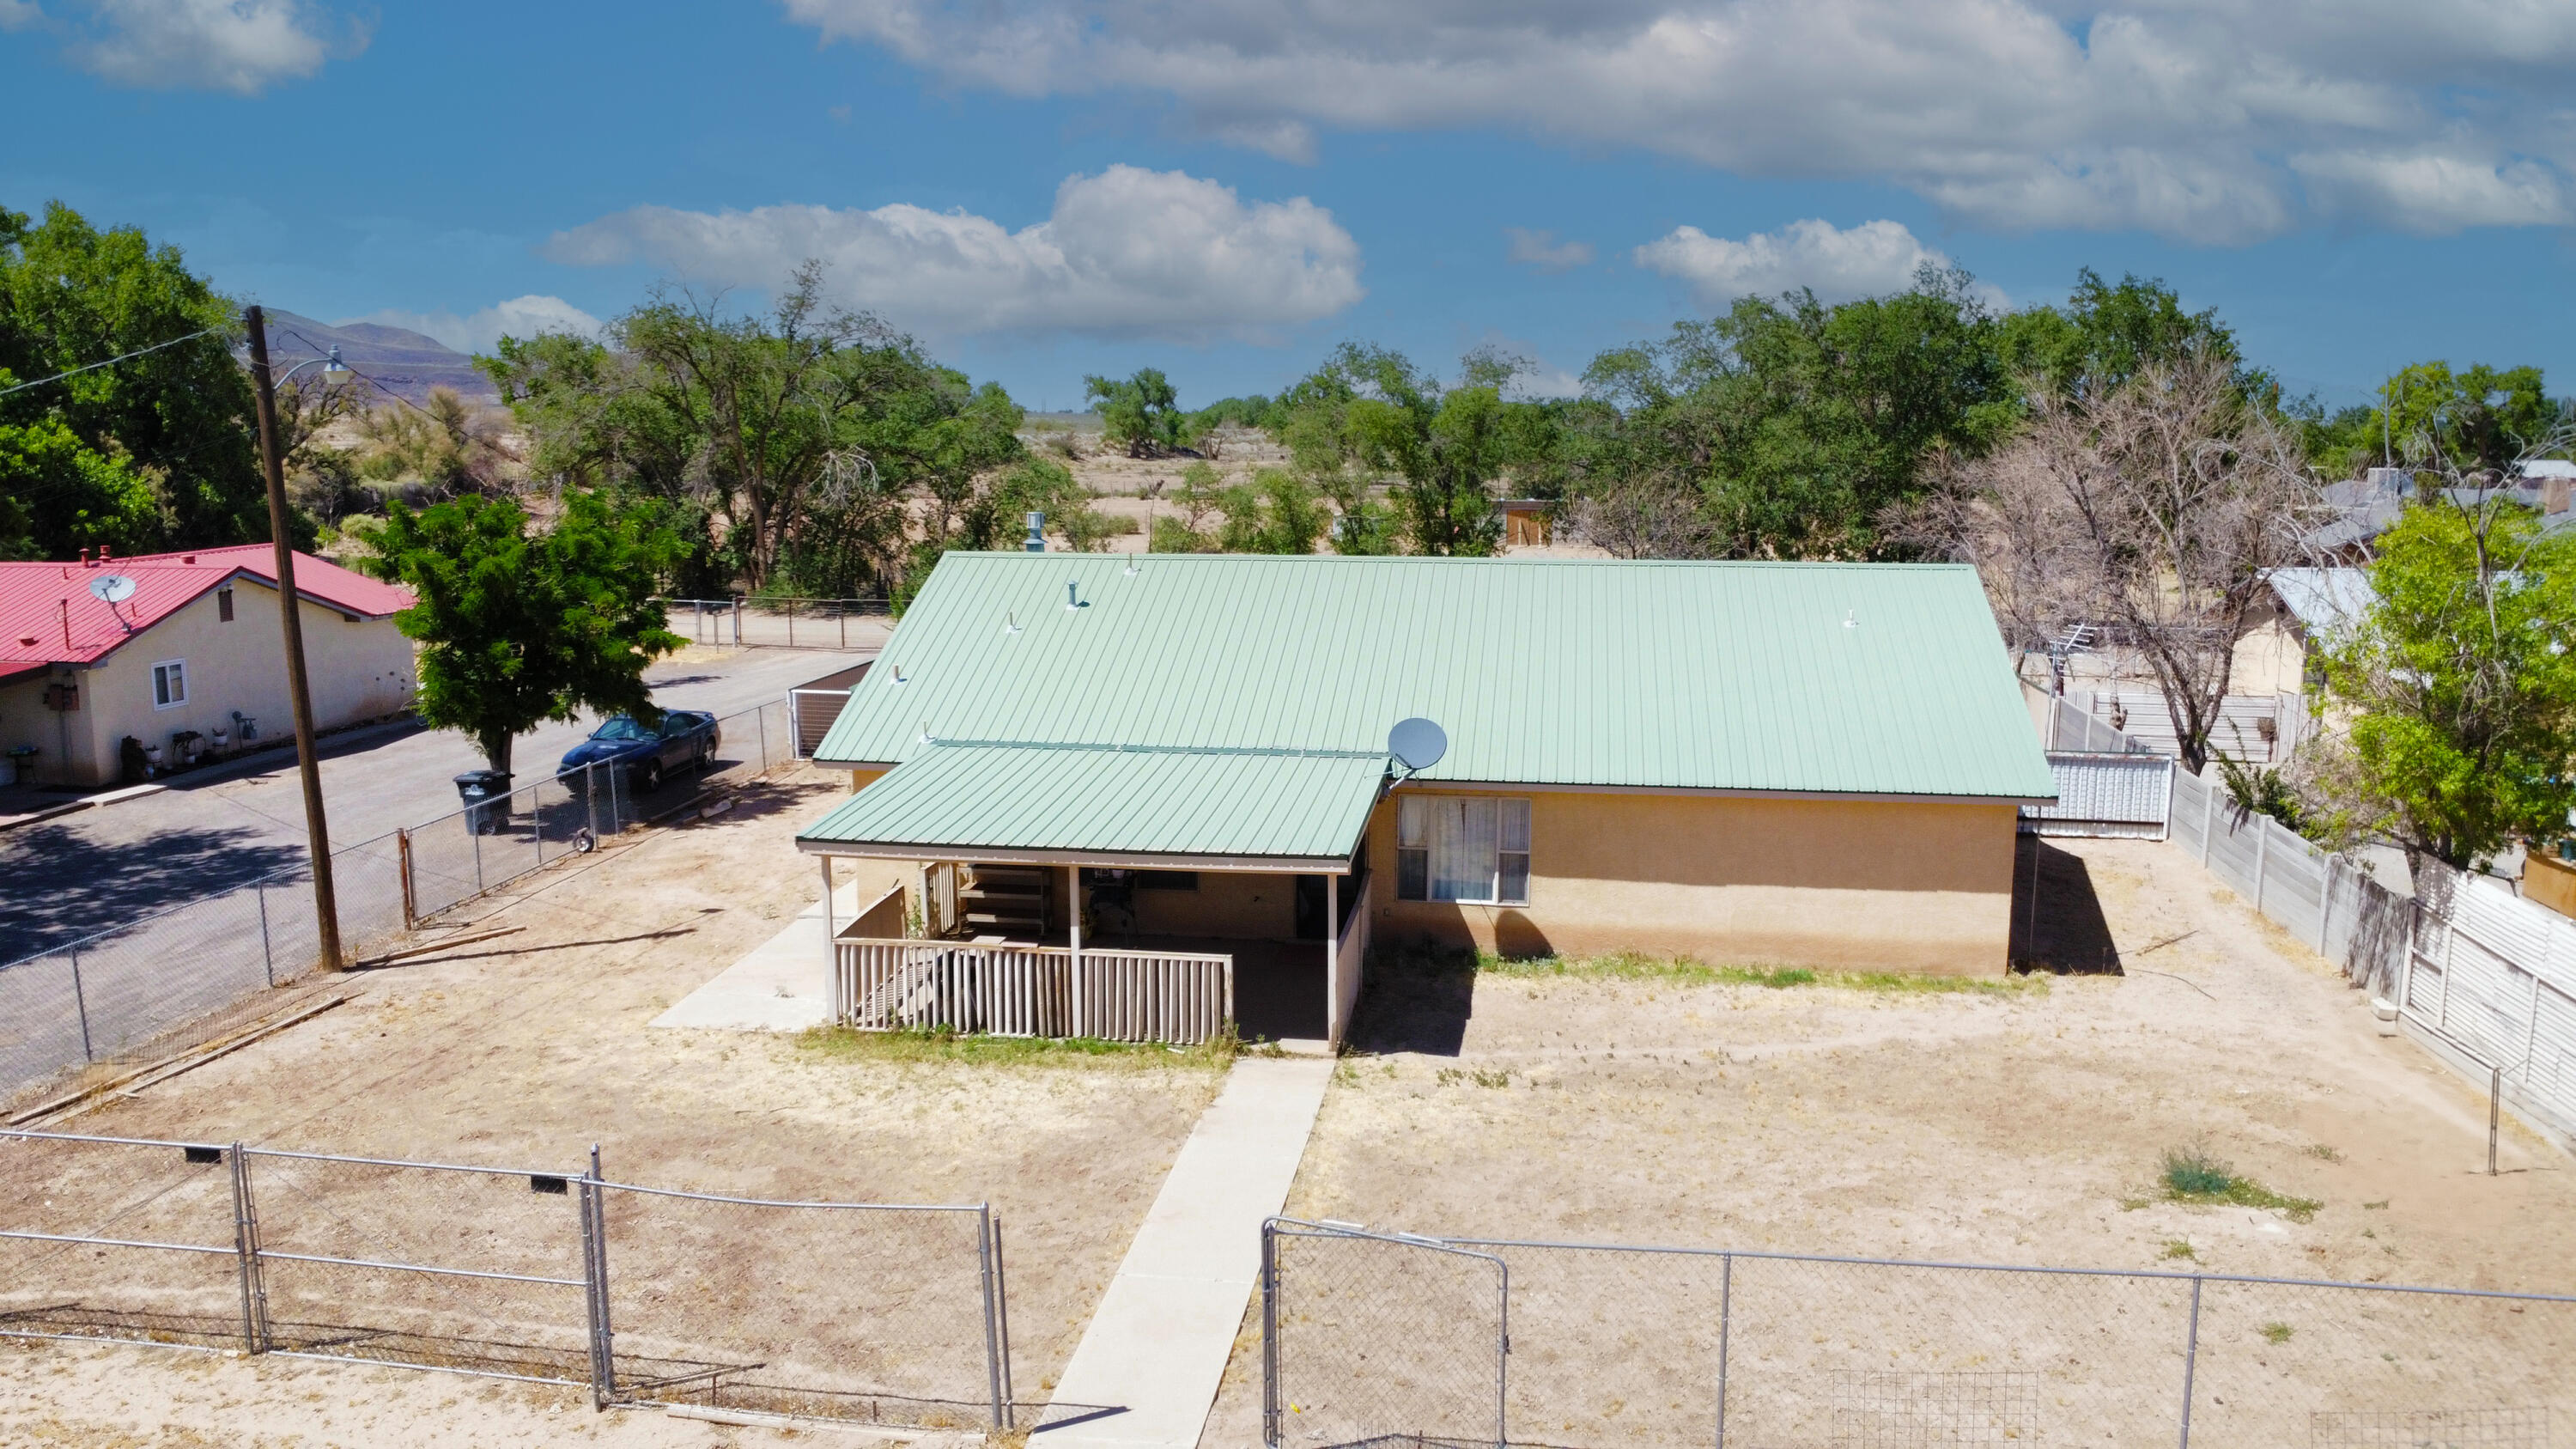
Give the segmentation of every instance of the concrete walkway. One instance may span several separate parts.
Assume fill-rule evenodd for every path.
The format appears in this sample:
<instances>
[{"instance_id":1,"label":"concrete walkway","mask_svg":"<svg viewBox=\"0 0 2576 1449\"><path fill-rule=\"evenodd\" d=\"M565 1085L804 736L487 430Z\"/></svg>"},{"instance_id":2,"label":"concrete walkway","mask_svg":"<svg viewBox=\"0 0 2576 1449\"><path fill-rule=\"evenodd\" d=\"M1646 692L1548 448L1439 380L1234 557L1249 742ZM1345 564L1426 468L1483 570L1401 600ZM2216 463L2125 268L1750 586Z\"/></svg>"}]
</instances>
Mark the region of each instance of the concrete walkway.
<instances>
[{"instance_id":1,"label":"concrete walkway","mask_svg":"<svg viewBox=\"0 0 2576 1449\"><path fill-rule=\"evenodd\" d=\"M757 1031L796 1032L830 1022L831 988L823 937L822 907L819 901L805 908L785 929L672 1006L649 1024L655 1027ZM847 927L860 907L854 882L835 891L835 923Z\"/></svg>"},{"instance_id":2,"label":"concrete walkway","mask_svg":"<svg viewBox=\"0 0 2576 1449\"><path fill-rule=\"evenodd\" d=\"M1195 1449L1259 1276L1259 1224L1282 1208L1335 1064L1330 1058L1245 1058L1237 1061L1220 1096L1196 1124L1052 1395L1058 1424L1036 1432L1041 1449Z\"/></svg>"}]
</instances>

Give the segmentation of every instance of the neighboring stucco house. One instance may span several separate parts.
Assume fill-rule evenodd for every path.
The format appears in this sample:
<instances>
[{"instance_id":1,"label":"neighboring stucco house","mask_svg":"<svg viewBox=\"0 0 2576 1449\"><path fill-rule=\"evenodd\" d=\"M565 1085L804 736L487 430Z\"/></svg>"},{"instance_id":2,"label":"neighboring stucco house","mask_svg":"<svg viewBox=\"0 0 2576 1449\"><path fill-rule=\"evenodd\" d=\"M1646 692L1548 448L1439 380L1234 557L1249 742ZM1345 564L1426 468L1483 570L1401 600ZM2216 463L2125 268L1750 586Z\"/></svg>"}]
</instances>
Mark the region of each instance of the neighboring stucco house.
<instances>
[{"instance_id":1,"label":"neighboring stucco house","mask_svg":"<svg viewBox=\"0 0 2576 1449\"><path fill-rule=\"evenodd\" d=\"M1636 950L1720 960L1997 976L2006 971L2017 807L2054 798L2054 784L1975 573L1953 566L1149 555L951 554L941 562L821 745L815 763L852 771L854 797L803 829L801 850L858 864L866 951L842 944L836 1007L870 1025L923 1019L888 1007L935 970L983 969L976 951L891 944L903 931L976 943L1028 969L1055 970L1037 949L1143 962L1224 957L1247 1033L1338 1039L1355 1001L1366 944L1417 941L1524 956ZM1390 759L1389 728L1416 716L1443 727L1447 753L1415 771ZM1050 1034L1065 1024L1022 981L1009 1019ZM1095 1003L1121 987L1094 962L1082 978Z\"/></svg>"},{"instance_id":2,"label":"neighboring stucco house","mask_svg":"<svg viewBox=\"0 0 2576 1449\"><path fill-rule=\"evenodd\" d=\"M258 544L111 559L0 563L0 751L32 746L31 773L43 782L95 786L120 779L122 742L129 736L162 750L165 764L179 763L174 738L192 733L210 754L219 735L228 751L293 738L273 548ZM412 602L408 592L299 552L295 567L315 723L323 731L406 711L416 692L414 651L391 617ZM91 585L110 576L132 581L131 595L113 604L100 598ZM257 738L242 739L243 720L253 722Z\"/></svg>"}]
</instances>

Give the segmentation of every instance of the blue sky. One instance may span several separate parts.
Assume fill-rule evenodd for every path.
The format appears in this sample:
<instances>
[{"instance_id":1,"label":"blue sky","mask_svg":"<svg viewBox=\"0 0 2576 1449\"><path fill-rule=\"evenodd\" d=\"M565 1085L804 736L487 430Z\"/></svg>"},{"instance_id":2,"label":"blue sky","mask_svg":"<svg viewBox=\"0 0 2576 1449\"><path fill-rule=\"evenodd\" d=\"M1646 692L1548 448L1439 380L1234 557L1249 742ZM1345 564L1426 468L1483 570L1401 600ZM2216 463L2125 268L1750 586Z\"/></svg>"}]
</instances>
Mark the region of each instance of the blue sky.
<instances>
[{"instance_id":1,"label":"blue sky","mask_svg":"<svg viewBox=\"0 0 2576 1449\"><path fill-rule=\"evenodd\" d=\"M1561 385L1596 352L1722 306L1729 295L1807 283L1830 295L1882 290L1928 253L1957 261L2014 304L2061 298L2079 266L2160 276L2237 327L2251 357L2334 402L2359 399L2398 364L2428 358L2547 366L2559 391L2576 382L2565 319L2576 301L2576 121L2558 82L2576 60L2576 9L2466 0L2429 19L2419 4L2141 0L2117 12L2056 0L1419 0L1363 8L1321 0L787 0L782 4L329 4L316 0L0 0L0 88L17 123L0 158L0 204L29 211L51 198L177 244L226 291L328 320L400 320L470 346L505 328L586 324L633 306L656 281L731 289L748 306L802 255L826 255L836 297L877 310L1031 407L1073 405L1083 373L1162 365L1192 401L1283 386L1343 337L1392 344L1445 369L1468 347L1499 342Z\"/></svg>"}]
</instances>

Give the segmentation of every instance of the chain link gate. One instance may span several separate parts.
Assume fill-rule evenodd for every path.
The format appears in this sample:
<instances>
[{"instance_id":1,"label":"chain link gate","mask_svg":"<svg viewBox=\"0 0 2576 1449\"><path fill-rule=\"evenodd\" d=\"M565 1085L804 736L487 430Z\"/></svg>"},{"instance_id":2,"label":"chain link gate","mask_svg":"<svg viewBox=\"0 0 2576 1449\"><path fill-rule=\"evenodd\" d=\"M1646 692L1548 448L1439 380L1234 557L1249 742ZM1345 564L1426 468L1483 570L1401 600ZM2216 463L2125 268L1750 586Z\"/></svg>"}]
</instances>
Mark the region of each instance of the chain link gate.
<instances>
[{"instance_id":1,"label":"chain link gate","mask_svg":"<svg viewBox=\"0 0 2576 1449\"><path fill-rule=\"evenodd\" d=\"M1404 1234L1375 1233L1353 1225L1272 1217L1263 1223L1261 1269L1264 1439L1271 1449L1400 1441L1409 1444L1506 1445L1509 1268L1500 1256Z\"/></svg>"}]
</instances>

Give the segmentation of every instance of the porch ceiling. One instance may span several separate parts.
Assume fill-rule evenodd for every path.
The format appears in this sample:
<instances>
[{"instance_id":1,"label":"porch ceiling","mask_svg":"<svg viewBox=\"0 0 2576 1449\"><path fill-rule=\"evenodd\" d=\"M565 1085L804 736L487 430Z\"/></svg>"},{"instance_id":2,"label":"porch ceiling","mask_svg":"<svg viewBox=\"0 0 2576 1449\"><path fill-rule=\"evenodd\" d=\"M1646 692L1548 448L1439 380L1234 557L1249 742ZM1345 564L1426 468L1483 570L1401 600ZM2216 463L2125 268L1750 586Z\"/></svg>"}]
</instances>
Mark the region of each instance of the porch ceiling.
<instances>
[{"instance_id":1,"label":"porch ceiling","mask_svg":"<svg viewBox=\"0 0 2576 1449\"><path fill-rule=\"evenodd\" d=\"M1355 849L1386 779L1384 756L1341 751L1230 750L940 741L926 744L907 762L873 782L800 833L797 845L807 853L929 859L1060 861L1067 863L1169 865L1216 869L1339 871Z\"/></svg>"}]
</instances>

